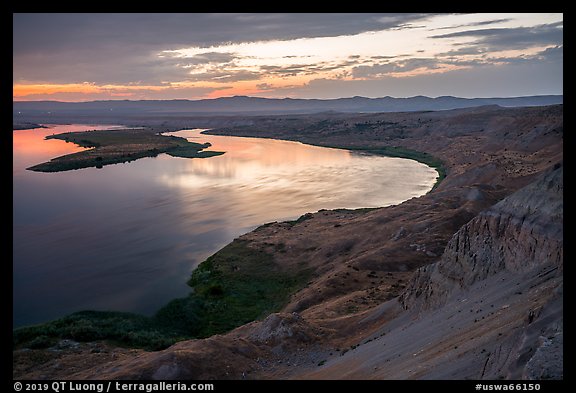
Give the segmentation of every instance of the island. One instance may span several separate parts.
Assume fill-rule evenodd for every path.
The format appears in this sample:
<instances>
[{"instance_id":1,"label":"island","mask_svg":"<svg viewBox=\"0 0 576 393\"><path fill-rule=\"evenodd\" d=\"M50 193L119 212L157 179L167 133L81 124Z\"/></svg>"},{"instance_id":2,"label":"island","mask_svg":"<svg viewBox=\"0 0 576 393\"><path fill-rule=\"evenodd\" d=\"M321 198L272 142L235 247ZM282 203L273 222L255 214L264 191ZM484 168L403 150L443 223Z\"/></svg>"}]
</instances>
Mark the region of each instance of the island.
<instances>
[{"instance_id":1,"label":"island","mask_svg":"<svg viewBox=\"0 0 576 393\"><path fill-rule=\"evenodd\" d=\"M154 128L140 128L138 129L97 130L88 131L70 132L47 136L46 139L58 139L73 143L88 149L83 151L54 158L47 162L32 166L26 169L41 172L57 172L92 167L101 168L106 165L129 162L145 157L154 157L161 153L165 153L174 157L191 158L205 158L220 155L225 153L214 151L202 151L212 145L208 143L202 144L190 142L182 137L162 135L161 131Z\"/></svg>"}]
</instances>

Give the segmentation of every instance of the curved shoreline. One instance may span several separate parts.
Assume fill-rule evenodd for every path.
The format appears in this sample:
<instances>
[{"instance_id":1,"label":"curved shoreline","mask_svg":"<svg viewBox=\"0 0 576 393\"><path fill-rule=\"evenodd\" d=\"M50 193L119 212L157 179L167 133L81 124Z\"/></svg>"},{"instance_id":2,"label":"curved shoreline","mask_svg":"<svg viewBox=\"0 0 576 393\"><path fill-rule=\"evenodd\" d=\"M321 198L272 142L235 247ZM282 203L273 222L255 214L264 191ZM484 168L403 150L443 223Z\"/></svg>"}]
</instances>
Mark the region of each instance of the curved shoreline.
<instances>
[{"instance_id":1,"label":"curved shoreline","mask_svg":"<svg viewBox=\"0 0 576 393\"><path fill-rule=\"evenodd\" d=\"M244 257L235 260L234 266L255 272L261 267L262 260L273 259L272 255L264 252L262 258L253 258L254 250L246 249L244 243L235 240L215 253L195 269L190 280L190 286L197 289L187 297L173 299L164 306L151 318L138 314L108 311L102 312L78 312L34 326L25 326L15 330L15 342L19 345L25 342L32 342L33 346L49 345L54 340L41 338L39 342L37 337L52 337L56 330L58 336L77 338L81 337L83 340L110 339L135 348L160 349L182 340L193 338L200 338L222 333L280 310L287 302L291 295L302 288L310 273L304 265L289 274L279 271L271 275L267 275L263 282L278 282L278 287L271 292L280 294L272 308L266 298L252 294L252 288L239 282L235 275L226 275L226 269L214 276L206 266L213 263L228 265L230 258L236 257L225 250L231 247L236 250L247 250ZM202 309L220 307L215 304L226 304L232 300L222 288L226 286L241 286L245 292L234 290L234 297L251 299L243 303L248 305L245 311L242 303L235 300L238 316L226 322L216 322L224 315L218 310L203 314ZM92 146L102 140L102 136L111 135L92 131L57 134L54 138L71 141L85 147ZM193 313L192 319L198 324L199 319L205 318L204 327L194 328L194 334L189 328L174 328L182 323L176 317L182 315ZM346 210L353 215L361 215L383 207ZM312 213L306 213L297 220L280 223L292 226L306 221ZM131 326L132 335L127 335L121 325ZM365 150L369 153L385 156L392 156L378 151ZM282 284L285 280L292 280L289 289ZM351 150L345 147L318 146L344 150ZM200 274L207 271L210 276L206 279ZM263 223L256 231L269 225ZM205 291L198 291L197 287L205 287ZM169 138L186 139L181 137L171 136ZM151 130L144 130L147 137ZM125 130L131 134L135 134L133 130ZM230 255L224 259L220 255ZM114 133L123 132L114 129ZM270 287L266 293L270 296ZM282 252L281 246L277 251ZM244 254L240 251L235 254Z\"/></svg>"},{"instance_id":2,"label":"curved shoreline","mask_svg":"<svg viewBox=\"0 0 576 393\"><path fill-rule=\"evenodd\" d=\"M447 168L444 161L428 152L408 148L401 146L386 146L338 145L323 143L316 143L308 141L303 141L299 139L290 139L280 136L275 137L271 136L227 133L226 130L208 129L204 129L201 133L206 135L244 137L279 140L297 142L313 146L351 151L352 152L360 152L387 157L401 158L413 160L426 165L436 170L438 174L436 182L429 192L433 191L447 176ZM217 131L211 133L210 131Z\"/></svg>"},{"instance_id":3,"label":"curved shoreline","mask_svg":"<svg viewBox=\"0 0 576 393\"><path fill-rule=\"evenodd\" d=\"M416 161L426 165L436 170L438 174L437 180L429 192L433 191L447 175L447 169L442 161L438 158L428 153L397 146L386 146L377 148L366 146L350 147L323 145L315 145L315 146L326 147L349 150L349 151L358 152L382 156L408 159Z\"/></svg>"}]
</instances>

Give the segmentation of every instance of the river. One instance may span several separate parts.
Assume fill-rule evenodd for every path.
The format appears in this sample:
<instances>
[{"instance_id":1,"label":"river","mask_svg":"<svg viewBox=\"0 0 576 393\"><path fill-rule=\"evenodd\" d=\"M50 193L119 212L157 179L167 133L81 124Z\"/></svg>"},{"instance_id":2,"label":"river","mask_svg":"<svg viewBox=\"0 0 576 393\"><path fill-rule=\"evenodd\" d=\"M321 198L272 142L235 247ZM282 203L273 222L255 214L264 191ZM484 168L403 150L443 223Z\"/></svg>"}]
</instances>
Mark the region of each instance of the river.
<instances>
[{"instance_id":1,"label":"river","mask_svg":"<svg viewBox=\"0 0 576 393\"><path fill-rule=\"evenodd\" d=\"M70 131L110 128L90 125L56 125L49 128L13 131L13 327L39 323L84 309L127 311L151 315L171 299L188 295L190 289L186 284L191 272L199 263L238 236L266 222L294 219L305 213L326 209L388 206L427 193L438 175L435 170L412 160L375 156L278 140L205 135L199 130L188 130L171 133L200 143L211 142L211 150L225 151L225 155L200 159L177 158L162 154L128 163L56 173L31 172L24 168L83 148L60 140L44 140L45 136Z\"/></svg>"}]
</instances>

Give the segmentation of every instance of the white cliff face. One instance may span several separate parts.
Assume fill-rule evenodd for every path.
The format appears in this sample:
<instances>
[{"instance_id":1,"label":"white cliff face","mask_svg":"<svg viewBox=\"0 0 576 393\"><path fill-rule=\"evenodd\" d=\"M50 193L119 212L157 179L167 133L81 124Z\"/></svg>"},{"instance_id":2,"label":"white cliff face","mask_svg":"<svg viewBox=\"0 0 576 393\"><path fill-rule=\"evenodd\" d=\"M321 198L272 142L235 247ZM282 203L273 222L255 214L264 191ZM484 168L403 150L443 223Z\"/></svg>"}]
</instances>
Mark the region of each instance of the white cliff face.
<instances>
[{"instance_id":1,"label":"white cliff face","mask_svg":"<svg viewBox=\"0 0 576 393\"><path fill-rule=\"evenodd\" d=\"M563 168L559 167L546 173L532 183L477 216L459 230L449 242L440 261L417 270L412 280L399 300L404 308L419 315L422 322L433 315L453 318L450 309L459 313L467 311L461 306L473 299L479 304L484 300L484 308L489 302L491 308L500 310L498 318L474 319L472 326L483 324L486 329L485 338L481 352L487 357L481 371L470 374L480 378L535 379L562 379L563 353L562 349L563 335ZM470 356L471 370L479 367L478 360ZM466 315L458 314L462 328L466 326ZM465 363L466 355L460 360ZM473 347L468 354L475 352Z\"/></svg>"},{"instance_id":2,"label":"white cliff face","mask_svg":"<svg viewBox=\"0 0 576 393\"><path fill-rule=\"evenodd\" d=\"M514 273L524 273L545 266L558 270L555 274L561 274L563 269L563 168L559 167L481 213L460 229L449 242L440 261L417 270L412 281L400 299L405 308L411 309L416 308L429 309L441 306L454 291L467 289L473 284L503 271Z\"/></svg>"}]
</instances>

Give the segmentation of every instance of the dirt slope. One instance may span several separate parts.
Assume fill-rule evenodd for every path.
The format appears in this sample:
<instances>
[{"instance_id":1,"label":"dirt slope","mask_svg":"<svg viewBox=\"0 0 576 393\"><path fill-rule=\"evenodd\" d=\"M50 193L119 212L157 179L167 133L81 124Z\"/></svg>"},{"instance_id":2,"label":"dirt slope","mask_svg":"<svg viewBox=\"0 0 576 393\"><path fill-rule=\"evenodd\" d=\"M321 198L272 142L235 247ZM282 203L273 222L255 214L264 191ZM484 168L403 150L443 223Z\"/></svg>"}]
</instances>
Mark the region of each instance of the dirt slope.
<instances>
[{"instance_id":1,"label":"dirt slope","mask_svg":"<svg viewBox=\"0 0 576 393\"><path fill-rule=\"evenodd\" d=\"M562 167L510 196L476 217L458 231L450 241L441 260L418 270L399 300L406 310L372 334L367 343L311 372L295 375L299 378L406 379L412 378L425 379L562 379L563 310L562 305L563 275L563 192ZM399 307L395 298L391 307Z\"/></svg>"}]
</instances>

